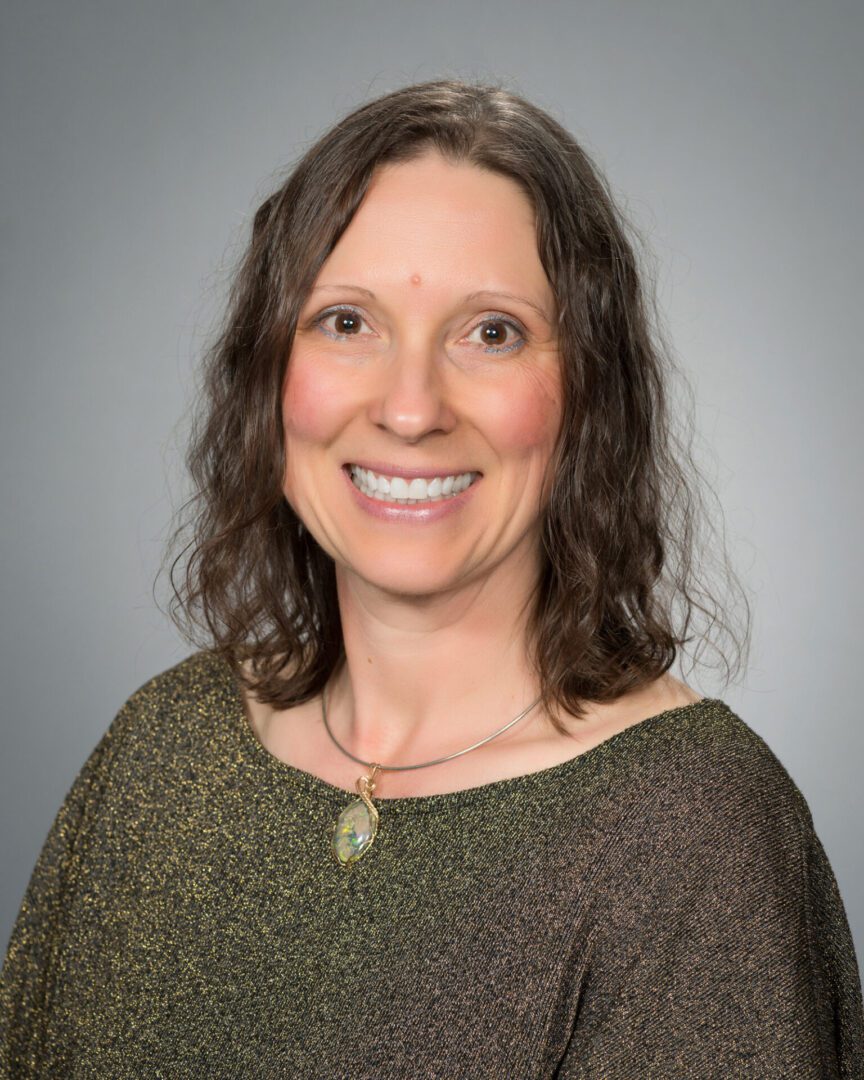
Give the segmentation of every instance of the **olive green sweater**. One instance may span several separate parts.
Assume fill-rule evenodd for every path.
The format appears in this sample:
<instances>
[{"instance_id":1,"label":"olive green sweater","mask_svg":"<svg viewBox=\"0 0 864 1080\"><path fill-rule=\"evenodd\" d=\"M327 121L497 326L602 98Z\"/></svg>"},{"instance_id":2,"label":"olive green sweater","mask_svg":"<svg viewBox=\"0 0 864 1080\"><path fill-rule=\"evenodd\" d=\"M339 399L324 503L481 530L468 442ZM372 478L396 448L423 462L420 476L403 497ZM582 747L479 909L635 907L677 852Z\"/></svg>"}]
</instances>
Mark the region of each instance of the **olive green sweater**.
<instances>
[{"instance_id":1,"label":"olive green sweater","mask_svg":"<svg viewBox=\"0 0 864 1080\"><path fill-rule=\"evenodd\" d=\"M864 1021L856 957L841 897L803 796L765 742L719 699L707 699L653 716L560 765L456 793L379 800L379 834L362 859L346 870L329 848L333 823L353 795L271 756L249 727L232 669L210 652L199 652L149 681L128 699L80 772L45 842L9 943L0 992L0 1076L61 1078L325 1078L329 1080L574 1078L599 1080L864 1077Z\"/></svg>"}]
</instances>

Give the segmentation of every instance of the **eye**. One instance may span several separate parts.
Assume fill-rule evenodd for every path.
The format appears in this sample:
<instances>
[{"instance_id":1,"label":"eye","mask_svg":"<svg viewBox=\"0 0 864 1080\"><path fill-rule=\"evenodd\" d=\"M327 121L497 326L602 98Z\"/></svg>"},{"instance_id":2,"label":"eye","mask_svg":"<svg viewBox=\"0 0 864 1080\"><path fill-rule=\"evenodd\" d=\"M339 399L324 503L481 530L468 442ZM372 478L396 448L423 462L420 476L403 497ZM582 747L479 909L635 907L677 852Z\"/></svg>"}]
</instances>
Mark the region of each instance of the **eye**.
<instances>
[{"instance_id":1,"label":"eye","mask_svg":"<svg viewBox=\"0 0 864 1080\"><path fill-rule=\"evenodd\" d=\"M483 346L486 353L495 354L507 353L522 346L525 342L525 335L522 326L511 318L500 314L493 314L482 320L471 333L475 334L480 333L480 340L475 343ZM358 309L346 306L341 306L324 311L313 320L313 324L328 336L336 340L344 340L359 336L362 326L368 325Z\"/></svg>"},{"instance_id":2,"label":"eye","mask_svg":"<svg viewBox=\"0 0 864 1080\"><path fill-rule=\"evenodd\" d=\"M483 319L473 330L472 334L480 333L480 340L478 344L485 346L484 352L495 354L507 353L522 346L525 342L525 336L522 327L511 318L496 314Z\"/></svg>"},{"instance_id":3,"label":"eye","mask_svg":"<svg viewBox=\"0 0 864 1080\"><path fill-rule=\"evenodd\" d=\"M343 340L349 337L358 335L360 326L366 322L358 310L348 307L330 308L315 318L314 323L322 332L337 340ZM326 323L330 320L335 320L334 325L328 327Z\"/></svg>"}]
</instances>

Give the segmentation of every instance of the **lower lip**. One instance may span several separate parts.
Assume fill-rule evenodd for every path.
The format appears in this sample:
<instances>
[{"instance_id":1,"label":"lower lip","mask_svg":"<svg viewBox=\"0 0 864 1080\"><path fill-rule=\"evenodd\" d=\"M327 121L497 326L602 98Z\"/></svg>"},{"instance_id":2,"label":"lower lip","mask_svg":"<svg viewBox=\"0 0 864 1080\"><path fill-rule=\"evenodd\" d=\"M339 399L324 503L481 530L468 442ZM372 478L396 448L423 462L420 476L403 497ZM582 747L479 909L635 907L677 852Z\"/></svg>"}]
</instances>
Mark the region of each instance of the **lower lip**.
<instances>
[{"instance_id":1,"label":"lower lip","mask_svg":"<svg viewBox=\"0 0 864 1080\"><path fill-rule=\"evenodd\" d=\"M386 521L419 524L427 524L437 521L461 510L471 498L482 477L478 477L468 488L458 494L437 501L422 503L410 504L391 503L367 496L354 484L347 469L343 467L342 472L358 507L370 515Z\"/></svg>"}]
</instances>

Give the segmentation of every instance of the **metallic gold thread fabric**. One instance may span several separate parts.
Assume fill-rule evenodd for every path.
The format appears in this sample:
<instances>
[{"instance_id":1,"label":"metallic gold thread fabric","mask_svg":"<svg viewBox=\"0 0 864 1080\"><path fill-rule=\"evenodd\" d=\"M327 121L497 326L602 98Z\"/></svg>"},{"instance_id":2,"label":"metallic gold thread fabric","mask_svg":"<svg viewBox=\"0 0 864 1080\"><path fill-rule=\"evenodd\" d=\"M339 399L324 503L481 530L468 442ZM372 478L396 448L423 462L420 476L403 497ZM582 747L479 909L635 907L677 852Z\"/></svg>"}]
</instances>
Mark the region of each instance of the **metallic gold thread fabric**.
<instances>
[{"instance_id":1,"label":"metallic gold thread fabric","mask_svg":"<svg viewBox=\"0 0 864 1080\"><path fill-rule=\"evenodd\" d=\"M651 1078L860 1079L864 1074L864 1020L856 958L841 897L803 796L765 742L720 700L708 699L654 716L561 765L463 792L379 801L381 831L369 852L347 873L328 851L331 826L351 795L270 756L248 726L232 670L209 652L199 652L149 681L129 698L80 772L44 844L9 943L0 992L0 1076L12 1078L308 1078L366 1080L413 1078L640 1080Z\"/></svg>"}]
</instances>

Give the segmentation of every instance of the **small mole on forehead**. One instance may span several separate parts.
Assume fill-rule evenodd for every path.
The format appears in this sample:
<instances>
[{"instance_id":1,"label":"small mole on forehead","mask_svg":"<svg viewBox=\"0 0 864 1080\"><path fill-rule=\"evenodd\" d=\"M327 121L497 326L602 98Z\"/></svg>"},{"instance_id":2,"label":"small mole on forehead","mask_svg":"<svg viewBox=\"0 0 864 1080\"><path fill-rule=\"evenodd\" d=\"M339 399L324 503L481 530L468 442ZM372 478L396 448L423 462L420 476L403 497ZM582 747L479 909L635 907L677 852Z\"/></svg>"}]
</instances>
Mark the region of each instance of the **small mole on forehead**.
<instances>
[{"instance_id":1,"label":"small mole on forehead","mask_svg":"<svg viewBox=\"0 0 864 1080\"><path fill-rule=\"evenodd\" d=\"M410 276L410 282L414 285L420 285L422 280L420 275L417 273L415 273Z\"/></svg>"}]
</instances>

